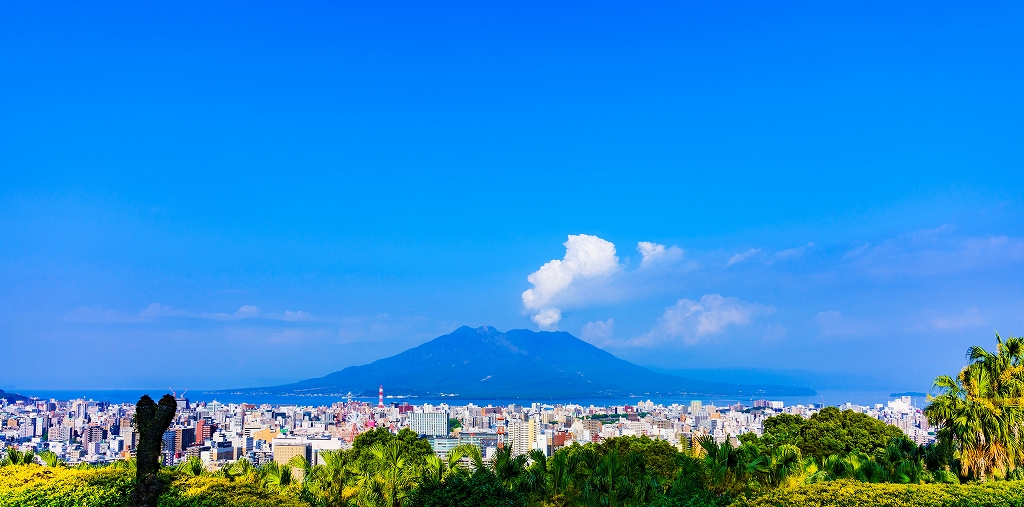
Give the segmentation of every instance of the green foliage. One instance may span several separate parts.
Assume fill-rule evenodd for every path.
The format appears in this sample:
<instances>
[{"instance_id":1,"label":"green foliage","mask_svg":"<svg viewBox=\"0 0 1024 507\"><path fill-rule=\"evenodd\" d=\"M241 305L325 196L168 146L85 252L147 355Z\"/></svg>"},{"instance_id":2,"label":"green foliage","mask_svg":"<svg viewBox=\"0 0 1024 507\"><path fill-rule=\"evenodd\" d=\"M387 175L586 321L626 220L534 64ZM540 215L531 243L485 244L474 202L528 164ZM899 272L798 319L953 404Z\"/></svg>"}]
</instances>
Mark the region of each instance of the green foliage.
<instances>
[{"instance_id":1,"label":"green foliage","mask_svg":"<svg viewBox=\"0 0 1024 507\"><path fill-rule=\"evenodd\" d=\"M456 429L461 428L462 428L461 422L456 418L450 418L448 422L448 429L449 433L450 433Z\"/></svg>"},{"instance_id":2,"label":"green foliage","mask_svg":"<svg viewBox=\"0 0 1024 507\"><path fill-rule=\"evenodd\" d=\"M652 440L647 435L638 437L627 436L605 440L597 445L597 451L602 455L614 450L618 451L620 455L637 454L640 458L640 464L643 468L642 473L650 473L656 476L662 481L671 480L676 474L678 467L676 460L678 452L676 448L664 440Z\"/></svg>"},{"instance_id":3,"label":"green foliage","mask_svg":"<svg viewBox=\"0 0 1024 507\"><path fill-rule=\"evenodd\" d=\"M78 470L30 465L12 465L0 468L0 507L23 507L27 506L48 507L73 507L92 506L127 507L129 497L133 484L133 475L125 471L110 469Z\"/></svg>"},{"instance_id":4,"label":"green foliage","mask_svg":"<svg viewBox=\"0 0 1024 507\"><path fill-rule=\"evenodd\" d=\"M126 467L100 467L83 470L33 465L13 465L0 470L0 507L127 507L134 484L134 471ZM195 476L170 471L160 474L169 487L157 500L158 507L274 507L304 507L294 496L274 494L257 484L206 475Z\"/></svg>"},{"instance_id":5,"label":"green foliage","mask_svg":"<svg viewBox=\"0 0 1024 507\"><path fill-rule=\"evenodd\" d=\"M275 494L253 483L242 481L232 481L226 478L206 476L181 476L171 483L167 491L159 499L157 507L304 507L303 503L295 497L295 493L287 491L283 494Z\"/></svg>"},{"instance_id":6,"label":"green foliage","mask_svg":"<svg viewBox=\"0 0 1024 507\"><path fill-rule=\"evenodd\" d=\"M969 364L962 369L956 377L942 376L935 379L934 388L940 391L924 411L930 422L940 427L938 434L941 449L954 461L961 476L965 478L985 480L994 477L1006 477L1024 463L1024 447L1020 437L1024 427L1024 338L1010 337L1004 342L998 334L996 352L990 352L979 346L969 347L967 355Z\"/></svg>"},{"instance_id":7,"label":"green foliage","mask_svg":"<svg viewBox=\"0 0 1024 507\"><path fill-rule=\"evenodd\" d=\"M423 483L411 496L409 504L418 507L524 507L526 502L523 494L503 487L494 474L487 471L482 470L467 476L455 476L448 480L442 482L433 480Z\"/></svg>"},{"instance_id":8,"label":"green foliage","mask_svg":"<svg viewBox=\"0 0 1024 507\"><path fill-rule=\"evenodd\" d=\"M351 456L351 460L355 462L360 469L365 469L368 465L368 459L363 457L364 451L378 444L386 445L394 441L402 442L404 451L410 464L417 466L424 466L426 456L432 455L433 451L428 441L420 438L416 433L407 428L400 430L397 435L393 434L386 428L377 428L358 435L353 442L353 447L349 452Z\"/></svg>"},{"instance_id":9,"label":"green foliage","mask_svg":"<svg viewBox=\"0 0 1024 507\"><path fill-rule=\"evenodd\" d=\"M6 450L6 454L3 460L0 460L0 466L17 465L28 465L34 463L35 453L31 450L23 452L11 447Z\"/></svg>"},{"instance_id":10,"label":"green foliage","mask_svg":"<svg viewBox=\"0 0 1024 507\"><path fill-rule=\"evenodd\" d=\"M819 464L830 455L843 455L855 452L870 454L885 448L892 439L903 434L900 429L865 414L849 411L841 411L834 407L825 407L821 411L807 419L792 414L782 414L767 418L764 423L763 435L760 439L752 435L744 435L742 441L755 446L763 453L781 445L796 445L804 457L813 457Z\"/></svg>"},{"instance_id":11,"label":"green foliage","mask_svg":"<svg viewBox=\"0 0 1024 507\"><path fill-rule=\"evenodd\" d=\"M772 490L756 496L738 498L729 507L944 507L993 506L1018 506L1024 504L1024 483L1018 481L962 485L933 484L919 485L873 484L848 480L811 484L806 484Z\"/></svg>"}]
</instances>

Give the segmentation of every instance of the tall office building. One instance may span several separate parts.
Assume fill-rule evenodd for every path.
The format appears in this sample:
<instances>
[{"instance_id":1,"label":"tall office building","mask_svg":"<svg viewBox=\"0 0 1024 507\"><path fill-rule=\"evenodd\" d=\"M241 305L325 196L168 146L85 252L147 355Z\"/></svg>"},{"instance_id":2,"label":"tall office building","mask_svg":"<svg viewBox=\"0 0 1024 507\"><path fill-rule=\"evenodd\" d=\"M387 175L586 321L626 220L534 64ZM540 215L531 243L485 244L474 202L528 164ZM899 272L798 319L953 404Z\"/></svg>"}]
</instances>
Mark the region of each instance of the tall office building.
<instances>
[{"instance_id":1,"label":"tall office building","mask_svg":"<svg viewBox=\"0 0 1024 507\"><path fill-rule=\"evenodd\" d=\"M272 442L272 449L274 461L279 464L287 464L293 457L300 456L307 460L307 462L312 463L312 446L303 438L286 438L275 438Z\"/></svg>"},{"instance_id":2,"label":"tall office building","mask_svg":"<svg viewBox=\"0 0 1024 507\"><path fill-rule=\"evenodd\" d=\"M412 413L408 414L409 426L412 431L420 435L435 436L448 436L448 416L447 412L433 412L431 413Z\"/></svg>"}]
</instances>

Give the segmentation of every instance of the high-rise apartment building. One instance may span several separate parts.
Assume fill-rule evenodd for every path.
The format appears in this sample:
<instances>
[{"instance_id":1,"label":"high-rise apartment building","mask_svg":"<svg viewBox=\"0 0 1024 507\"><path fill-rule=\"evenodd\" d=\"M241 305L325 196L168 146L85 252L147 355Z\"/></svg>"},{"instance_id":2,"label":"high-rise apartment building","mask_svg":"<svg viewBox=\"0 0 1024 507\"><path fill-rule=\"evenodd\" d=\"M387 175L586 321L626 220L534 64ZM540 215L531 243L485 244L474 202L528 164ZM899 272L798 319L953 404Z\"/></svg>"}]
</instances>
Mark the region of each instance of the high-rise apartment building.
<instances>
[{"instance_id":1,"label":"high-rise apartment building","mask_svg":"<svg viewBox=\"0 0 1024 507\"><path fill-rule=\"evenodd\" d=\"M99 442L103 440L105 436L102 428L98 426L87 426L82 429L81 434L82 445L85 447L94 442Z\"/></svg>"},{"instance_id":2,"label":"high-rise apartment building","mask_svg":"<svg viewBox=\"0 0 1024 507\"><path fill-rule=\"evenodd\" d=\"M512 448L512 454L517 455L528 454L532 448L537 438L537 425L532 418L527 420L513 420L509 422L507 434Z\"/></svg>"},{"instance_id":3,"label":"high-rise apartment building","mask_svg":"<svg viewBox=\"0 0 1024 507\"><path fill-rule=\"evenodd\" d=\"M196 428L175 428L175 439L174 450L176 453L181 452L189 447L195 442Z\"/></svg>"},{"instance_id":4,"label":"high-rise apartment building","mask_svg":"<svg viewBox=\"0 0 1024 507\"><path fill-rule=\"evenodd\" d=\"M409 426L412 431L420 435L435 436L444 436L448 435L448 422L449 418L447 412L434 412L430 413L408 413Z\"/></svg>"},{"instance_id":5,"label":"high-rise apartment building","mask_svg":"<svg viewBox=\"0 0 1024 507\"><path fill-rule=\"evenodd\" d=\"M196 442L202 443L211 438L216 429L216 427L209 418L200 418L197 422L195 429L195 433L194 437Z\"/></svg>"}]
</instances>

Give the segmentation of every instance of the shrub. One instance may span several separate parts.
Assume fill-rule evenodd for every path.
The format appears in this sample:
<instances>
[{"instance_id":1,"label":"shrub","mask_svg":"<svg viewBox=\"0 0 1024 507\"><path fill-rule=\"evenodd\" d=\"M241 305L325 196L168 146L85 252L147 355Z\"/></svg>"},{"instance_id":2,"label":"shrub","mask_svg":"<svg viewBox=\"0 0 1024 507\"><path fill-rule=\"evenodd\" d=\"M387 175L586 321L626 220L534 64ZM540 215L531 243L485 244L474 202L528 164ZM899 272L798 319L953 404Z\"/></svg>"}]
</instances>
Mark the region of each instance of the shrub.
<instances>
[{"instance_id":1,"label":"shrub","mask_svg":"<svg viewBox=\"0 0 1024 507\"><path fill-rule=\"evenodd\" d=\"M488 472L478 472L469 477L455 476L444 482L426 482L413 492L409 504L416 507L521 507L525 505L525 501L521 494L504 489L494 475Z\"/></svg>"},{"instance_id":2,"label":"shrub","mask_svg":"<svg viewBox=\"0 0 1024 507\"><path fill-rule=\"evenodd\" d=\"M198 477L180 477L171 483L169 490L159 497L158 507L307 507L306 504L293 497L270 492L256 484L243 481L233 481L224 478L204 476Z\"/></svg>"},{"instance_id":3,"label":"shrub","mask_svg":"<svg viewBox=\"0 0 1024 507\"><path fill-rule=\"evenodd\" d=\"M111 468L71 469L26 465L0 467L0 507L127 507L134 482L132 470ZM169 473L162 473L161 477L169 482L169 487L158 499L158 507L307 507L292 495L270 493L256 484L210 476L194 477L177 476Z\"/></svg>"},{"instance_id":4,"label":"shrub","mask_svg":"<svg viewBox=\"0 0 1024 507\"><path fill-rule=\"evenodd\" d=\"M45 467L34 465L0 467L0 507L116 507L127 506L133 482L132 472L122 470L104 469L80 470Z\"/></svg>"},{"instance_id":5,"label":"shrub","mask_svg":"<svg viewBox=\"0 0 1024 507\"><path fill-rule=\"evenodd\" d=\"M979 506L1006 507L1024 505L1024 482L1017 481L959 485L941 484L909 485L864 483L847 480L842 480L783 488L752 497L740 498L733 502L730 507L918 507L956 507Z\"/></svg>"}]
</instances>

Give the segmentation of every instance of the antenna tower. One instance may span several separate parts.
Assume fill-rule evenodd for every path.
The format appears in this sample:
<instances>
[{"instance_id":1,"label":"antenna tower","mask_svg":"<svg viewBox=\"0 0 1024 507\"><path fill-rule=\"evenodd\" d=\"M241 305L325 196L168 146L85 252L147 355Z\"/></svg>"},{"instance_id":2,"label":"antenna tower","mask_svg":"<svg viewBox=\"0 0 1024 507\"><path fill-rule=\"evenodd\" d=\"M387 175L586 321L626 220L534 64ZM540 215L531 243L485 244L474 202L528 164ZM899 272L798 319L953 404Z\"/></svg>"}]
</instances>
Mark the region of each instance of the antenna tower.
<instances>
[{"instance_id":1,"label":"antenna tower","mask_svg":"<svg viewBox=\"0 0 1024 507\"><path fill-rule=\"evenodd\" d=\"M381 384L379 388L379 393L378 408L384 408L384 392L383 387Z\"/></svg>"},{"instance_id":2,"label":"antenna tower","mask_svg":"<svg viewBox=\"0 0 1024 507\"><path fill-rule=\"evenodd\" d=\"M505 419L503 415L499 414L496 418L497 432L497 449L504 449L505 439Z\"/></svg>"}]
</instances>

